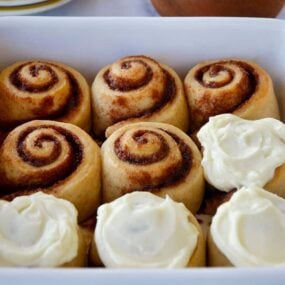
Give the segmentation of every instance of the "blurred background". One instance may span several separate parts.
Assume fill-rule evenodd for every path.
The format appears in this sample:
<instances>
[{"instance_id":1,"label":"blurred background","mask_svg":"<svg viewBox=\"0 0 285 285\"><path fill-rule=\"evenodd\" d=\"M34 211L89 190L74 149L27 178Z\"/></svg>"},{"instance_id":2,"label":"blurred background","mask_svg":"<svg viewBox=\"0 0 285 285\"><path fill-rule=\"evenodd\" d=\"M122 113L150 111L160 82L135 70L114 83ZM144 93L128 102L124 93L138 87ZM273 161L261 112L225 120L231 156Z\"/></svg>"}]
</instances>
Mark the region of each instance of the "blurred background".
<instances>
[{"instance_id":1,"label":"blurred background","mask_svg":"<svg viewBox=\"0 0 285 285\"><path fill-rule=\"evenodd\" d=\"M237 16L260 17L272 17L285 18L285 11L284 6L285 0L0 0L0 15L28 15L32 14L46 16L161 16Z\"/></svg>"}]
</instances>

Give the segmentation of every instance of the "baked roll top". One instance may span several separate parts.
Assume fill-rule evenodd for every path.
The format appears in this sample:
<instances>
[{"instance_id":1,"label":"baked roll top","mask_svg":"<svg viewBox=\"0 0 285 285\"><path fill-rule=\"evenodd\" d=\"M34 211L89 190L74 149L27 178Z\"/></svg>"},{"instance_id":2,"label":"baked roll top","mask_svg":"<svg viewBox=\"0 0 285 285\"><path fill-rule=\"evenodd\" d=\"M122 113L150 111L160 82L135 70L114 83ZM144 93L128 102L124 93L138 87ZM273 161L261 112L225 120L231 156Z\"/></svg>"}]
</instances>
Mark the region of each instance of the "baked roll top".
<instances>
[{"instance_id":1,"label":"baked roll top","mask_svg":"<svg viewBox=\"0 0 285 285\"><path fill-rule=\"evenodd\" d=\"M97 75L92 86L92 90L94 121L94 132L98 135L102 135L107 128L107 136L122 125L133 122L144 121L151 121L167 123L174 125L187 132L189 122L188 111L182 83L176 72L169 67L159 63L153 59L145 56L130 56L118 60L112 64L103 68Z\"/></svg>"},{"instance_id":2,"label":"baked roll top","mask_svg":"<svg viewBox=\"0 0 285 285\"><path fill-rule=\"evenodd\" d=\"M272 80L268 73L258 65L251 61L239 59L225 59L223 60L205 61L193 67L186 76L184 82L185 90L190 110L190 127L192 132L198 131L202 125L208 121L209 117L224 113L232 113L246 119L259 119L269 117L278 119L280 118L278 105L273 87Z\"/></svg>"},{"instance_id":3,"label":"baked roll top","mask_svg":"<svg viewBox=\"0 0 285 285\"><path fill-rule=\"evenodd\" d=\"M71 124L49 121L31 121L20 126L10 132L0 148L0 183L1 191L0 196L2 199L11 200L17 196L28 195L37 191L42 191L70 201L75 205L79 213L79 220L85 219L95 212L99 204L100 194L101 167L100 154L100 149L90 136L81 129Z\"/></svg>"},{"instance_id":4,"label":"baked roll top","mask_svg":"<svg viewBox=\"0 0 285 285\"><path fill-rule=\"evenodd\" d=\"M193 212L197 211L201 203L204 192L204 184L200 153L193 141L184 133L180 129L167 124L146 122L144 123L136 123L124 126L113 133L104 143L101 149L102 153L103 179L103 202L109 202L127 193L135 191L148 191L163 197L167 194L176 201L182 202Z\"/></svg>"},{"instance_id":5,"label":"baked roll top","mask_svg":"<svg viewBox=\"0 0 285 285\"><path fill-rule=\"evenodd\" d=\"M64 64L52 61L34 60L29 61L20 61L4 69L0 74L0 98L1 102L0 109L0 128L5 131L9 130L25 122L36 119L50 119L74 124L89 132L91 125L91 116L90 89L84 77L78 72L72 68Z\"/></svg>"}]
</instances>

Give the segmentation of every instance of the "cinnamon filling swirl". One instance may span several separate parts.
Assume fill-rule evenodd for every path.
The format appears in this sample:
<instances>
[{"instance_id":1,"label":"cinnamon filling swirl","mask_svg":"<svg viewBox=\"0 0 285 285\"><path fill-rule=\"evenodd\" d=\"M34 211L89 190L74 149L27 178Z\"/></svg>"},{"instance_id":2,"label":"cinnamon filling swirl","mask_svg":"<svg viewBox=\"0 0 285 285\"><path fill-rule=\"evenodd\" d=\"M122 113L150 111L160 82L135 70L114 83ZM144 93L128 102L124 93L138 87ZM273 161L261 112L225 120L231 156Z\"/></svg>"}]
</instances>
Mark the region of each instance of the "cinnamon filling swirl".
<instances>
[{"instance_id":1,"label":"cinnamon filling swirl","mask_svg":"<svg viewBox=\"0 0 285 285\"><path fill-rule=\"evenodd\" d=\"M237 66L242 74L241 79L235 87L235 91L236 96L235 100L230 100L228 103L228 90L220 91L225 94L219 98L219 101L223 102L222 105L223 110L219 110L219 112L232 112L247 101L255 92L257 88L259 79L258 76L253 67L243 62L230 60L232 61L223 61L205 66L198 70L195 75L195 79L203 86L207 88L213 89L222 88L232 83L237 73L229 66L223 66L226 64ZM218 104L215 101L214 104Z\"/></svg>"},{"instance_id":2,"label":"cinnamon filling swirl","mask_svg":"<svg viewBox=\"0 0 285 285\"><path fill-rule=\"evenodd\" d=\"M49 66L42 63L34 63L36 64L30 63L21 65L13 71L10 75L10 83L18 89L22 91L30 92L35 93L45 92L51 89L54 85L58 83L59 79L55 71ZM39 82L34 82L22 75L21 70L26 66L28 66L29 74L32 78L39 78ZM47 73L47 78L40 78L40 73L44 71Z\"/></svg>"},{"instance_id":3,"label":"cinnamon filling swirl","mask_svg":"<svg viewBox=\"0 0 285 285\"><path fill-rule=\"evenodd\" d=\"M179 183L185 179L191 169L192 161L192 155L190 147L180 138L173 133L162 129L160 129L169 135L175 142L181 155L181 160L167 167L165 172L159 177L153 178L147 173L143 173L139 176L133 176L129 178L137 184L141 185L141 187L134 189L125 189L126 193L133 191L150 191L154 192L158 191L162 188ZM132 136L133 141L137 144L147 144L149 140L146 135L152 135L159 144L155 151L146 155L137 155L133 154L127 145L123 146L121 144L121 139L123 135L116 140L114 146L114 151L119 159L130 164L141 165L147 165L161 161L166 158L170 151L171 151L162 135L149 130L137 130ZM152 141L151 143L157 144Z\"/></svg>"},{"instance_id":4,"label":"cinnamon filling swirl","mask_svg":"<svg viewBox=\"0 0 285 285\"><path fill-rule=\"evenodd\" d=\"M139 130L133 134L132 138L135 142L135 143L139 145L143 144L147 144L149 140L146 135L150 134L154 136L158 139L159 143L159 148L155 153L151 153L151 155L136 155L130 152L127 146L123 146L121 143L121 137L118 138L115 142L114 149L116 154L119 159L125 162L132 164L145 165L153 163L160 161L168 155L169 151L169 147L166 142L162 135L159 134L149 130Z\"/></svg>"},{"instance_id":5,"label":"cinnamon filling swirl","mask_svg":"<svg viewBox=\"0 0 285 285\"><path fill-rule=\"evenodd\" d=\"M53 120L57 120L62 117L66 116L78 106L82 100L82 91L76 79L72 73L59 66L51 63L39 62L34 63L32 62L28 62L18 67L10 74L9 78L10 84L20 91L28 92L32 96L36 96L50 91L51 93L44 96L40 101L38 105L33 108L33 119ZM60 80L57 74L56 69L66 75L67 80L69 87L67 96L65 94L64 104L56 107L54 97L58 95L52 93L53 89L58 84ZM28 120L19 120L15 119L11 120L8 119L4 121L0 120L0 128L5 131L8 131L17 126L27 121ZM24 69L26 70L22 75Z\"/></svg>"},{"instance_id":6,"label":"cinnamon filling swirl","mask_svg":"<svg viewBox=\"0 0 285 285\"><path fill-rule=\"evenodd\" d=\"M17 191L28 193L40 188L49 188L59 183L73 173L81 163L83 156L83 147L78 137L67 130L58 126L48 125L43 126L29 127L18 136L16 147L17 157L21 160L23 164L27 164L31 168L31 172L21 177L20 181L6 181L1 186L0 198L10 200L17 196ZM4 182L0 181L1 185ZM40 189L44 191L46 189Z\"/></svg>"},{"instance_id":7,"label":"cinnamon filling swirl","mask_svg":"<svg viewBox=\"0 0 285 285\"><path fill-rule=\"evenodd\" d=\"M119 69L123 76L120 76L120 74L116 74L116 70L108 69L104 74L104 78L110 89L125 92L140 88L149 83L153 76L153 73L150 67L146 63L141 60L128 60L121 63ZM132 68L134 65L139 65L136 67ZM129 75L126 71L130 70Z\"/></svg>"},{"instance_id":8,"label":"cinnamon filling swirl","mask_svg":"<svg viewBox=\"0 0 285 285\"><path fill-rule=\"evenodd\" d=\"M144 110L140 110L142 111L135 113L130 112L130 113L122 116L122 115L117 116L119 115L118 114L115 110L112 115L113 120L113 124L114 124L121 121L126 120L133 118L135 119L136 118L147 117L160 110L168 104L172 102L175 97L176 91L176 86L174 78L170 75L168 71L164 70L163 71L165 78L165 82L163 94L162 96L153 92L151 96L154 101L154 103L152 107ZM120 101L118 101L124 108L125 104L124 99ZM156 100L159 99L158 101Z\"/></svg>"},{"instance_id":9,"label":"cinnamon filling swirl","mask_svg":"<svg viewBox=\"0 0 285 285\"><path fill-rule=\"evenodd\" d=\"M74 109L79 105L82 99L82 92L77 81L73 75L70 73L71 72L65 71L67 75L71 86L69 95L65 105L52 116L54 117L46 118L47 119L54 119L54 120L58 119L58 118L66 115Z\"/></svg>"},{"instance_id":10,"label":"cinnamon filling swirl","mask_svg":"<svg viewBox=\"0 0 285 285\"><path fill-rule=\"evenodd\" d=\"M208 121L209 117L224 113L232 113L243 107L252 97L254 95L258 93L260 86L260 75L254 66L238 60L224 60L206 64L199 67L194 67L188 74L185 79L185 85L190 111L191 123L191 131L195 132Z\"/></svg>"}]
</instances>

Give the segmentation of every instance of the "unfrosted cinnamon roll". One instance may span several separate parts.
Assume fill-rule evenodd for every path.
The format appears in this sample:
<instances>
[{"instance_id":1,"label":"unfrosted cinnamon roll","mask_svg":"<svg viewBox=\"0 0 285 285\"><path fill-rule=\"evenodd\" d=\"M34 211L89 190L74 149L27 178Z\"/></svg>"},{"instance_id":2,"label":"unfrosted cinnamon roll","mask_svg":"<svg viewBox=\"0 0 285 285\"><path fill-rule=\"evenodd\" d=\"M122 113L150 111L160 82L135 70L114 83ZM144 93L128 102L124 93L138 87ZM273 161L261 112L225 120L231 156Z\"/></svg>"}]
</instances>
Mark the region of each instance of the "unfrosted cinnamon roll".
<instances>
[{"instance_id":1,"label":"unfrosted cinnamon roll","mask_svg":"<svg viewBox=\"0 0 285 285\"><path fill-rule=\"evenodd\" d=\"M186 95L190 109L190 119L191 121L190 128L192 132L198 131L201 126L207 122L209 117L224 113L232 113L245 119L257 119L269 117L278 119L280 118L278 105L274 91L272 81L270 77L265 70L253 62L247 60L237 59L225 59L223 60L207 61L199 64L192 68L188 73L184 82Z\"/></svg>"},{"instance_id":2,"label":"unfrosted cinnamon roll","mask_svg":"<svg viewBox=\"0 0 285 285\"><path fill-rule=\"evenodd\" d=\"M160 64L155 60L145 56L130 56L121 59L110 65L103 68L97 75L92 86L94 119L94 132L98 135L102 135L107 128L107 137L115 130L127 123L143 121L152 121L172 124L186 132L189 124L188 111L182 83L176 72L166 65Z\"/></svg>"},{"instance_id":3,"label":"unfrosted cinnamon roll","mask_svg":"<svg viewBox=\"0 0 285 285\"><path fill-rule=\"evenodd\" d=\"M11 267L11 266L32 267L81 267L85 265L87 257L86 246L80 230L77 223L77 212L74 206L69 202L65 200L55 198L54 196L39 192L29 196L18 197L11 202L0 200L0 266Z\"/></svg>"},{"instance_id":4,"label":"unfrosted cinnamon roll","mask_svg":"<svg viewBox=\"0 0 285 285\"><path fill-rule=\"evenodd\" d=\"M204 192L204 181L200 153L193 141L184 133L179 129L170 125L161 123L142 122L127 125L115 131L104 143L101 149L102 153L103 181L103 202L109 202L127 193L135 191L148 191L163 197L167 194L176 201L183 202L194 214L198 209L202 200Z\"/></svg>"},{"instance_id":5,"label":"unfrosted cinnamon roll","mask_svg":"<svg viewBox=\"0 0 285 285\"><path fill-rule=\"evenodd\" d=\"M77 126L71 124L49 121L41 121L39 120L26 123L14 129L5 139L0 149L0 189L1 187L0 199L11 200L18 196L28 195L38 191L42 191L70 201L75 205L79 213L79 220L84 220L96 211L100 198L100 173L101 169L100 160L100 152L99 148L89 135Z\"/></svg>"},{"instance_id":6,"label":"unfrosted cinnamon roll","mask_svg":"<svg viewBox=\"0 0 285 285\"><path fill-rule=\"evenodd\" d=\"M234 193L230 200L219 207L217 212L212 221L208 243L208 262L210 266L234 266L238 267L259 266L285 266L285 260L284 242L285 234L285 227L284 223L285 213L285 200L275 195L256 186L251 185L250 187L245 187Z\"/></svg>"},{"instance_id":7,"label":"unfrosted cinnamon roll","mask_svg":"<svg viewBox=\"0 0 285 285\"><path fill-rule=\"evenodd\" d=\"M95 263L97 258L97 251L104 265L108 267L120 268L124 267L143 268L177 268L199 266L205 266L205 242L201 227L191 212L181 203L174 202L169 196L164 199L147 192L134 192L123 196L110 203L105 204L100 206L98 210L97 223L91 249L91 258L95 256Z\"/></svg>"},{"instance_id":8,"label":"unfrosted cinnamon roll","mask_svg":"<svg viewBox=\"0 0 285 285\"><path fill-rule=\"evenodd\" d=\"M35 119L51 119L74 124L89 132L91 121L90 89L84 77L78 72L72 68L64 64L52 61L34 60L29 61L20 61L4 69L0 75L0 130L8 131L20 124Z\"/></svg>"}]
</instances>

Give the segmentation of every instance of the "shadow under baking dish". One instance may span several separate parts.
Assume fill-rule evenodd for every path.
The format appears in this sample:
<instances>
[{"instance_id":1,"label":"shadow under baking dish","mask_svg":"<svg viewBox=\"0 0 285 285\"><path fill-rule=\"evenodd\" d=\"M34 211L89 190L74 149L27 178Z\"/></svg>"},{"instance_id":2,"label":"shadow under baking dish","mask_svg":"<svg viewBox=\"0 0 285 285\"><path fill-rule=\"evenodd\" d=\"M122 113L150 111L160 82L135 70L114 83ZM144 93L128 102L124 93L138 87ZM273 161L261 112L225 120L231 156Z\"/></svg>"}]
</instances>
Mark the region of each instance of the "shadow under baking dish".
<instances>
[{"instance_id":1,"label":"shadow under baking dish","mask_svg":"<svg viewBox=\"0 0 285 285\"><path fill-rule=\"evenodd\" d=\"M202 60L231 57L237 57L254 60L268 71L272 77L282 114L285 112L285 22L281 20L265 19L229 18L65 18L43 17L12 17L8 18L0 18L0 69L16 61L26 59L45 59L61 61L76 68L84 74L91 82L100 68L123 56L135 54L145 54L171 66L183 77L191 67ZM285 276L285 268L229 268L225 269L219 268L184 269L170 270L160 269L154 270L122 269L114 270L93 268L89 269L10 269L6 268L0 269L1 284L38 284L42 285L56 283L72 285L77 284L149 284L198 284L258 284L284 284Z\"/></svg>"}]
</instances>

